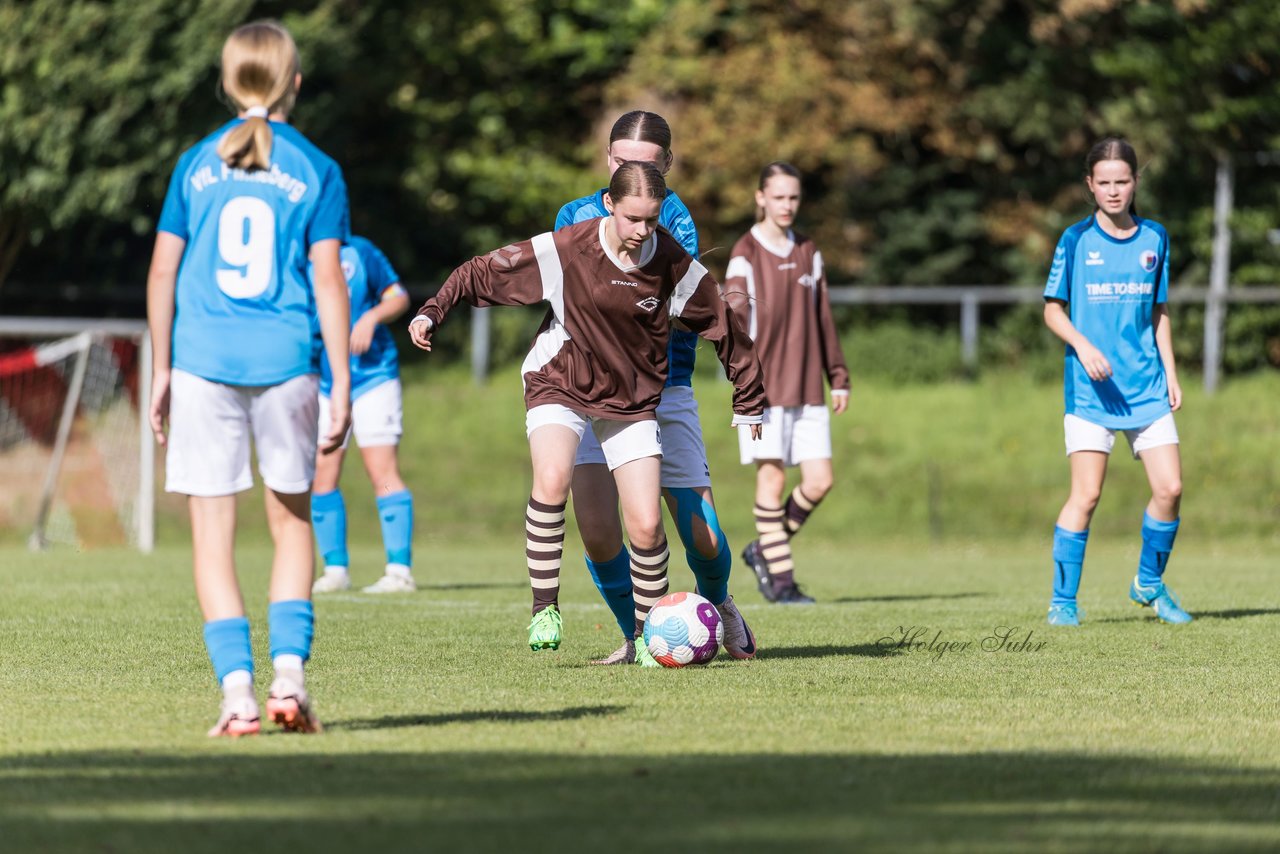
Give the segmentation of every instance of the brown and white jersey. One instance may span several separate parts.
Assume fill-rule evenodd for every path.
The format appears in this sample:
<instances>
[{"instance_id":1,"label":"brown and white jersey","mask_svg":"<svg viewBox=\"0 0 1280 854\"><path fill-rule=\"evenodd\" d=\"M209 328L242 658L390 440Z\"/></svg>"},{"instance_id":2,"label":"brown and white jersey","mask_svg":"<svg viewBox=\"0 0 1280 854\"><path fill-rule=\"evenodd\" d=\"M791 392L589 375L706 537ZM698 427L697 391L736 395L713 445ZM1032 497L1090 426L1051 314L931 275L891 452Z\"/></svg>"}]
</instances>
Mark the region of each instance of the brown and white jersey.
<instances>
[{"instance_id":1,"label":"brown and white jersey","mask_svg":"<svg viewBox=\"0 0 1280 854\"><path fill-rule=\"evenodd\" d=\"M736 242L729 262L724 291L732 312L740 319L756 346L756 353L763 367L769 404L775 406L822 405L825 401L824 376L834 392L849 390L849 376L831 312L821 254L809 238L789 231L787 244L781 248L768 245L759 237L758 225Z\"/></svg>"},{"instance_id":2,"label":"brown and white jersey","mask_svg":"<svg viewBox=\"0 0 1280 854\"><path fill-rule=\"evenodd\" d=\"M475 306L551 304L523 368L526 407L557 402L587 416L629 421L653 418L667 375L667 347L670 324L674 319L713 344L734 386L735 423L758 423L765 404L762 373L745 328L732 320L717 281L668 234L659 229L641 246L637 265L626 265L605 245L605 218L586 221L516 243L464 263L451 274L438 293L417 311L438 326L457 302L465 301Z\"/></svg>"}]
</instances>

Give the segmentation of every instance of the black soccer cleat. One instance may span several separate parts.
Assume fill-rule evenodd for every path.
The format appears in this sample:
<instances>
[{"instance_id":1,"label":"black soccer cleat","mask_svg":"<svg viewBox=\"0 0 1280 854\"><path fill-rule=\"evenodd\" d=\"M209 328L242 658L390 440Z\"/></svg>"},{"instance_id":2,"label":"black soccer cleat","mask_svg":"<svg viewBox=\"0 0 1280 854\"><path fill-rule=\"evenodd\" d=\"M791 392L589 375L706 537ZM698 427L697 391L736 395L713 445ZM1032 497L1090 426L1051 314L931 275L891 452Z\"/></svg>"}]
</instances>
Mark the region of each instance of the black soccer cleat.
<instances>
[{"instance_id":1,"label":"black soccer cleat","mask_svg":"<svg viewBox=\"0 0 1280 854\"><path fill-rule=\"evenodd\" d=\"M767 601L774 602L776 598L767 565L761 553L758 540L752 540L744 548L741 554L743 560L753 572L757 579L758 589Z\"/></svg>"},{"instance_id":2,"label":"black soccer cleat","mask_svg":"<svg viewBox=\"0 0 1280 854\"><path fill-rule=\"evenodd\" d=\"M793 582L773 592L774 594L771 600L779 604L798 605L811 605L815 604L815 599L802 591L798 585Z\"/></svg>"}]
</instances>

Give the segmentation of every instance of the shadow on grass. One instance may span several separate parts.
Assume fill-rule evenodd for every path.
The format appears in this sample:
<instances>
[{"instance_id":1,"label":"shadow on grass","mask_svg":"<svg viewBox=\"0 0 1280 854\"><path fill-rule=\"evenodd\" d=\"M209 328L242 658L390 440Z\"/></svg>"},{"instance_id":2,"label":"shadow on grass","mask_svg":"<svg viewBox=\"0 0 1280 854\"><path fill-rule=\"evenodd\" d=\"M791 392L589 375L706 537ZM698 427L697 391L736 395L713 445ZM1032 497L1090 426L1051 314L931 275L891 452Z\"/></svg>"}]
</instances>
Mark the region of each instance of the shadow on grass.
<instances>
[{"instance_id":1,"label":"shadow on grass","mask_svg":"<svg viewBox=\"0 0 1280 854\"><path fill-rule=\"evenodd\" d=\"M885 658L901 654L901 650L891 645L887 647L874 643L852 645L820 645L781 647L762 647L758 655L760 659L826 658L832 657L853 656L872 658Z\"/></svg>"},{"instance_id":2,"label":"shadow on grass","mask_svg":"<svg viewBox=\"0 0 1280 854\"><path fill-rule=\"evenodd\" d=\"M615 715L625 710L623 706L594 706L590 707L576 707L547 711L503 710L488 710L427 715L388 716L372 719L359 719L326 723L326 729L332 731L352 731L435 726L457 723L531 723L574 720Z\"/></svg>"},{"instance_id":3,"label":"shadow on grass","mask_svg":"<svg viewBox=\"0 0 1280 854\"><path fill-rule=\"evenodd\" d=\"M1040 850L1273 850L1280 838L1275 818L1280 771L1135 755L1029 752L910 754L732 754L710 746L707 753L590 754L563 743L540 743L531 729L529 745L544 745L540 751L514 749L462 751L428 743L413 752L340 752L353 746L351 739L302 738L240 741L181 752L99 751L33 755L0 760L0 821L8 850L148 851L220 852L271 848L322 854L330 851L653 850L672 847L700 851L784 850L1007 851ZM605 742L620 723L583 722L583 737ZM652 809L632 809L638 795L652 795ZM530 827L556 828L554 833L530 834ZM655 809L668 797L673 808Z\"/></svg>"},{"instance_id":4,"label":"shadow on grass","mask_svg":"<svg viewBox=\"0 0 1280 854\"><path fill-rule=\"evenodd\" d=\"M884 602L917 601L956 599L988 597L991 593L979 592L965 592L952 594L899 595L846 597L830 600L834 604Z\"/></svg>"},{"instance_id":5,"label":"shadow on grass","mask_svg":"<svg viewBox=\"0 0 1280 854\"><path fill-rule=\"evenodd\" d=\"M416 589L424 591L464 590L481 589L506 589L511 588L528 589L528 581L516 581L514 582L470 582L448 583L419 583Z\"/></svg>"},{"instance_id":6,"label":"shadow on grass","mask_svg":"<svg viewBox=\"0 0 1280 854\"><path fill-rule=\"evenodd\" d=\"M1197 619L1214 619L1227 620L1259 616L1275 615L1280 614L1280 609L1270 608L1272 609L1232 609L1212 611L1191 611L1193 617Z\"/></svg>"}]
</instances>

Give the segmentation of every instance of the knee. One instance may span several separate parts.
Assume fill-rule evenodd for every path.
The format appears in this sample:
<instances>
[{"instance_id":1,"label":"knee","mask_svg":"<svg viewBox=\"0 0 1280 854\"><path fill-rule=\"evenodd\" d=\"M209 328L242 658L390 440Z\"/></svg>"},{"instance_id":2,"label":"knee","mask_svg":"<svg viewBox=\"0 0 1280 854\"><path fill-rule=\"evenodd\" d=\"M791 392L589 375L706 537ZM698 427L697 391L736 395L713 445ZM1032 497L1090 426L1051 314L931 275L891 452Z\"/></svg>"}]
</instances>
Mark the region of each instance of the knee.
<instances>
[{"instance_id":1,"label":"knee","mask_svg":"<svg viewBox=\"0 0 1280 854\"><path fill-rule=\"evenodd\" d=\"M1091 515L1097 507L1100 499L1101 491L1097 489L1087 488L1082 489L1078 488L1073 490L1069 499L1069 504L1079 511L1086 514Z\"/></svg>"},{"instance_id":2,"label":"knee","mask_svg":"<svg viewBox=\"0 0 1280 854\"><path fill-rule=\"evenodd\" d=\"M758 491L772 495L781 496L786 484L786 474L781 468L768 467L759 471L757 478Z\"/></svg>"},{"instance_id":3,"label":"knee","mask_svg":"<svg viewBox=\"0 0 1280 854\"><path fill-rule=\"evenodd\" d=\"M628 535L633 547L644 549L654 549L665 539L660 514L651 514L646 514L639 518L631 520L628 526Z\"/></svg>"},{"instance_id":4,"label":"knee","mask_svg":"<svg viewBox=\"0 0 1280 854\"><path fill-rule=\"evenodd\" d=\"M1180 502L1182 495L1182 485L1180 479L1175 479L1158 485L1153 492L1153 496L1158 503L1168 506L1177 506Z\"/></svg>"},{"instance_id":5,"label":"knee","mask_svg":"<svg viewBox=\"0 0 1280 854\"><path fill-rule=\"evenodd\" d=\"M566 474L548 472L535 474L532 490L532 497L543 504L559 505L567 503L570 487L570 479Z\"/></svg>"},{"instance_id":6,"label":"knee","mask_svg":"<svg viewBox=\"0 0 1280 854\"><path fill-rule=\"evenodd\" d=\"M807 498L815 503L822 500L830 491L834 482L833 475L828 472L805 479L802 483L802 492Z\"/></svg>"}]
</instances>

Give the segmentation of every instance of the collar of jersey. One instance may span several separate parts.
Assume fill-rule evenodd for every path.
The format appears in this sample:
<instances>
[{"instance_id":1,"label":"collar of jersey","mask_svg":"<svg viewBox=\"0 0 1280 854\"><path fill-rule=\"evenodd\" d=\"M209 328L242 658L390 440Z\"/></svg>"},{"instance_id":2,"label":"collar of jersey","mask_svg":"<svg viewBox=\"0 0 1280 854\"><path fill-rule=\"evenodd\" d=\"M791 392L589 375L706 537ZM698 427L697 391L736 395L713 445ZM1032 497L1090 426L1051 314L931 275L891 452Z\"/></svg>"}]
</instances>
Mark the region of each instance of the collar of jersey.
<instances>
[{"instance_id":1,"label":"collar of jersey","mask_svg":"<svg viewBox=\"0 0 1280 854\"><path fill-rule=\"evenodd\" d=\"M787 230L787 241L785 245L785 251L781 251L777 249L766 240L759 229L759 224L751 226L751 233L758 243L767 251L776 256L782 258L786 258L791 255L795 245L794 232L790 229Z\"/></svg>"},{"instance_id":2,"label":"collar of jersey","mask_svg":"<svg viewBox=\"0 0 1280 854\"><path fill-rule=\"evenodd\" d=\"M605 237L605 229L608 217L601 218L598 230L598 240L605 254L614 265L623 272L629 272L643 267L650 262L656 253L657 235L655 231L642 245L639 262L634 265L624 265L618 257L610 248Z\"/></svg>"},{"instance_id":3,"label":"collar of jersey","mask_svg":"<svg viewBox=\"0 0 1280 854\"><path fill-rule=\"evenodd\" d=\"M1125 245L1131 243L1138 238L1142 231L1142 220L1135 215L1133 216L1136 226L1133 234L1126 238L1117 238L1109 234L1103 229L1099 223L1095 212L1091 217L1091 227L1108 242L1119 245Z\"/></svg>"}]
</instances>

